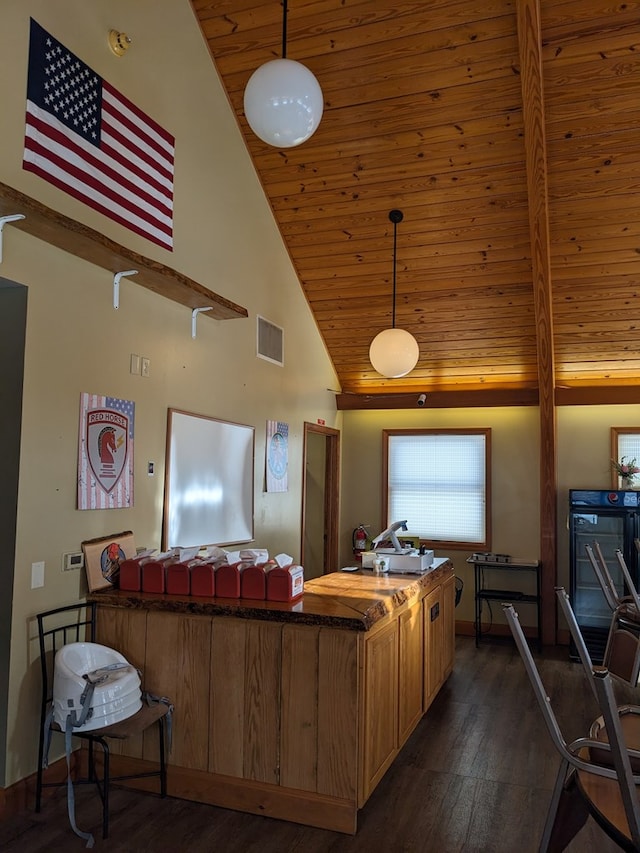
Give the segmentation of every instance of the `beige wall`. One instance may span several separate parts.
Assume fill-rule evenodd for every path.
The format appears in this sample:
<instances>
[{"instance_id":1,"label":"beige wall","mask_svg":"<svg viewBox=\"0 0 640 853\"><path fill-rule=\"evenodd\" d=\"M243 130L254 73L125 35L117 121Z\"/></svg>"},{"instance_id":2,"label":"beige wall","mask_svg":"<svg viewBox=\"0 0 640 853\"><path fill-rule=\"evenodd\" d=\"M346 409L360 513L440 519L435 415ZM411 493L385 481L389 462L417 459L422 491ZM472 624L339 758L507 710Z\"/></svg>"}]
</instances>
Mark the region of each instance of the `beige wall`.
<instances>
[{"instance_id":1,"label":"beige wall","mask_svg":"<svg viewBox=\"0 0 640 853\"><path fill-rule=\"evenodd\" d=\"M62 553L77 550L84 539L132 528L137 545L160 547L167 407L176 407L255 426L256 434L255 477L255 543L272 551L299 555L303 422L322 418L331 426L340 425L332 392L336 379L260 187L187 0L91 0L32 0L3 0L0 11L4 47L0 55L0 101L3 106L3 139L0 148L0 180L144 255L159 260L248 309L250 318L225 321L199 317L196 341L191 338L191 311L135 285L134 278L121 281L119 311L112 308L112 275L7 225L0 276L28 287L28 311L9 689L6 786L36 770L38 678L33 616L39 611L77 600L85 590L83 574L61 571ZM176 137L175 252L168 253L78 203L21 168L30 15ZM80 512L75 509L79 398L83 390L135 400L135 506L130 509ZM290 423L289 492L284 494L264 493L265 420L278 419ZM281 368L255 357L257 313L285 329L285 367ZM119 60L107 50L107 31L115 25L134 39L129 53ZM151 358L150 379L128 373L131 352ZM46 561L44 589L30 589L32 561ZM147 477L147 461L155 462L156 476Z\"/></svg>"},{"instance_id":2,"label":"beige wall","mask_svg":"<svg viewBox=\"0 0 640 853\"><path fill-rule=\"evenodd\" d=\"M348 560L351 552L351 530L360 523L370 524L372 536L381 531L382 428L445 428L490 427L492 431L492 490L493 500L492 549L524 558L537 558L539 550L539 504L538 459L539 449L538 410L534 408L517 408L450 410L415 409L400 412L388 411L345 412L343 435L343 470L341 528L343 532L341 544L342 560ZM457 620L473 621L473 571L466 561L470 551L453 551L443 552L436 550L436 556L449 556L465 585L462 600L456 613ZM523 513L528 523L522 524Z\"/></svg>"},{"instance_id":3,"label":"beige wall","mask_svg":"<svg viewBox=\"0 0 640 853\"><path fill-rule=\"evenodd\" d=\"M427 410L344 412L342 445L343 465L341 524L341 561L351 563L351 530L361 523L369 524L373 535L380 531L381 517L382 430L386 428L436 428L491 427L492 434L492 550L524 558L539 559L539 413L536 407L519 408L450 410ZM568 493L570 488L611 488L610 431L611 426L638 426L640 422L640 405L603 407L562 407L557 413L558 503L558 547L557 580L559 585L569 586ZM456 620L474 621L473 571L466 561L470 551L452 551L447 554L453 561L456 573L465 583L462 600L456 612ZM531 608L523 605L521 615L523 625L534 625L534 615ZM501 613L494 607L494 620L503 622ZM509 580L509 588L519 587Z\"/></svg>"}]
</instances>

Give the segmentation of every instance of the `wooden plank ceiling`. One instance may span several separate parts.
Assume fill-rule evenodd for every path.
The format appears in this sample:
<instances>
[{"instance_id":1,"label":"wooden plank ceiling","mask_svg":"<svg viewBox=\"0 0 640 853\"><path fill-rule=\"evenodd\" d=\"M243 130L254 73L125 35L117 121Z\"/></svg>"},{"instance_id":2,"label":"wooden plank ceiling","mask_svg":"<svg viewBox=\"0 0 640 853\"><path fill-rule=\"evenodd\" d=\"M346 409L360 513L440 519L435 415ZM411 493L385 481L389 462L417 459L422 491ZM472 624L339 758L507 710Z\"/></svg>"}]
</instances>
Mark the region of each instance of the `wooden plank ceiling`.
<instances>
[{"instance_id":1,"label":"wooden plank ceiling","mask_svg":"<svg viewBox=\"0 0 640 853\"><path fill-rule=\"evenodd\" d=\"M254 137L243 115L243 91L252 72L265 61L282 56L282 8L278 0L190 0L342 387L342 408L365 405L375 395L428 393L433 399L450 400L484 389L484 400L536 400L541 356L554 366L554 387L584 402L598 402L607 390L622 389L619 400L640 401L640 2L613 4L598 0L541 0L542 115L546 174L532 177L525 135L523 94L516 0L396 0L288 0L287 57L304 63L316 76L324 92L325 112L316 134L298 148L278 150ZM396 325L413 333L420 346L418 366L405 378L388 380L376 373L367 358L372 337L392 324L393 228L387 216L393 207L404 211L404 221L398 226ZM547 191L549 264L552 357L547 353L549 329L541 336L536 317L528 187L539 186L541 176Z\"/></svg>"}]
</instances>

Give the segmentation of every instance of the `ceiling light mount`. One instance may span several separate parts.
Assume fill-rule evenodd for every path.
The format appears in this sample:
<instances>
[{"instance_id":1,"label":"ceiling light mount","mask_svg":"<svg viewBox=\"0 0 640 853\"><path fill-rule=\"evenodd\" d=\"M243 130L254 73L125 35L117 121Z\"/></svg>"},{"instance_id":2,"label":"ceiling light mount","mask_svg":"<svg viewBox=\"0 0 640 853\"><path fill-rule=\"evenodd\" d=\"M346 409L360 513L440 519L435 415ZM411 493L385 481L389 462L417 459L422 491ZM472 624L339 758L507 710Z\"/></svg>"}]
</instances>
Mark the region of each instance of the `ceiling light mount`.
<instances>
[{"instance_id":1,"label":"ceiling light mount","mask_svg":"<svg viewBox=\"0 0 640 853\"><path fill-rule=\"evenodd\" d=\"M416 339L407 331L396 328L396 267L397 245L397 225L404 219L402 211L394 209L389 212L389 219L394 225L393 260L392 322L392 327L381 332L374 338L370 346L369 354L370 362L376 371L387 378L401 378L413 370L417 363L419 355L419 349Z\"/></svg>"},{"instance_id":2,"label":"ceiling light mount","mask_svg":"<svg viewBox=\"0 0 640 853\"><path fill-rule=\"evenodd\" d=\"M264 142L278 148L296 147L306 141L317 129L323 113L323 94L317 79L304 65L286 58L287 24L288 5L287 0L283 1L282 58L265 63L253 72L247 84L244 95L244 113L251 130Z\"/></svg>"}]
</instances>

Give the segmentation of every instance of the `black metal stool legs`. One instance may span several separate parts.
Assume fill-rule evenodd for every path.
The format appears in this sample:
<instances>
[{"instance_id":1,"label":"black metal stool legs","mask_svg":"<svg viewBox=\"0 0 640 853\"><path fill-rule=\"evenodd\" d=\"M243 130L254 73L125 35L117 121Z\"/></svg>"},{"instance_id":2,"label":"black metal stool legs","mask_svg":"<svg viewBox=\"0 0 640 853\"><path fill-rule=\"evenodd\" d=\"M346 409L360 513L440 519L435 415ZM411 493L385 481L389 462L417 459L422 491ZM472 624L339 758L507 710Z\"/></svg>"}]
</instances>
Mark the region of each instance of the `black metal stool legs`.
<instances>
[{"instance_id":1,"label":"black metal stool legs","mask_svg":"<svg viewBox=\"0 0 640 853\"><path fill-rule=\"evenodd\" d=\"M109 822L109 813L110 761L110 754L108 744L103 741L104 757L103 780L103 839L108 838Z\"/></svg>"},{"instance_id":2,"label":"black metal stool legs","mask_svg":"<svg viewBox=\"0 0 640 853\"><path fill-rule=\"evenodd\" d=\"M165 730L164 719L163 717L158 720L159 734L159 749L160 771L160 782L161 796L162 798L166 797L166 786L167 776L165 758Z\"/></svg>"}]
</instances>

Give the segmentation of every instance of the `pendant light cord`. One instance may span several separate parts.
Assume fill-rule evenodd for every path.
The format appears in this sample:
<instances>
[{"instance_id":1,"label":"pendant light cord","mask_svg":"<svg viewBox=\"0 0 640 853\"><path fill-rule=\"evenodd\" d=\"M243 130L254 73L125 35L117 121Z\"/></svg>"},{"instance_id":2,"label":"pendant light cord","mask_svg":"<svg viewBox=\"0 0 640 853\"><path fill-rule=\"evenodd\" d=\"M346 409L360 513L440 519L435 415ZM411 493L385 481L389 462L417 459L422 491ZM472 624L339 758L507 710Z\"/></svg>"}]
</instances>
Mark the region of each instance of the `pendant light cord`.
<instances>
[{"instance_id":1,"label":"pendant light cord","mask_svg":"<svg viewBox=\"0 0 640 853\"><path fill-rule=\"evenodd\" d=\"M397 246L397 224L394 220L394 232L393 255L393 285L392 324L392 328L395 328L396 306L396 268Z\"/></svg>"},{"instance_id":2,"label":"pendant light cord","mask_svg":"<svg viewBox=\"0 0 640 853\"><path fill-rule=\"evenodd\" d=\"M393 283L392 296L393 300L392 307L392 328L395 328L396 304L396 267L397 245L397 224L403 220L403 214L401 210L394 209L389 212L389 219L394 225L393 261L393 274L392 279Z\"/></svg>"},{"instance_id":3,"label":"pendant light cord","mask_svg":"<svg viewBox=\"0 0 640 853\"><path fill-rule=\"evenodd\" d=\"M286 53L287 31L287 7L288 5L287 0L283 0L283 16L282 39L282 58L286 60Z\"/></svg>"}]
</instances>

